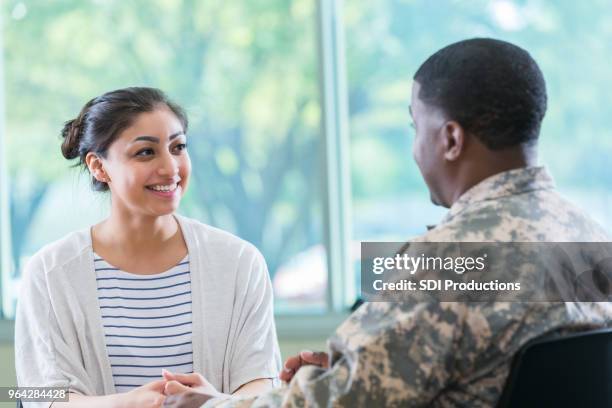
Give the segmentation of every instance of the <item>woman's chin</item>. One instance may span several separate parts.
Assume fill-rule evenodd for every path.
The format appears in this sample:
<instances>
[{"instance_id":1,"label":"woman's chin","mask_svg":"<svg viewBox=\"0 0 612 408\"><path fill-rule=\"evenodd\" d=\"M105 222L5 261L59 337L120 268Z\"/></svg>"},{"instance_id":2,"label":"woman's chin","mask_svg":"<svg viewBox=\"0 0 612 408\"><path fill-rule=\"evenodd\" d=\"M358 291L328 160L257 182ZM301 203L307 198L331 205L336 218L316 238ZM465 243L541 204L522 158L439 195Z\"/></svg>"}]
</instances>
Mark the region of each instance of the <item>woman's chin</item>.
<instances>
[{"instance_id":1,"label":"woman's chin","mask_svg":"<svg viewBox=\"0 0 612 408\"><path fill-rule=\"evenodd\" d=\"M173 214L177 211L179 207L180 201L175 202L177 203L166 203L168 204L162 206L160 205L156 205L149 207L149 213L152 215L159 217L168 215Z\"/></svg>"}]
</instances>

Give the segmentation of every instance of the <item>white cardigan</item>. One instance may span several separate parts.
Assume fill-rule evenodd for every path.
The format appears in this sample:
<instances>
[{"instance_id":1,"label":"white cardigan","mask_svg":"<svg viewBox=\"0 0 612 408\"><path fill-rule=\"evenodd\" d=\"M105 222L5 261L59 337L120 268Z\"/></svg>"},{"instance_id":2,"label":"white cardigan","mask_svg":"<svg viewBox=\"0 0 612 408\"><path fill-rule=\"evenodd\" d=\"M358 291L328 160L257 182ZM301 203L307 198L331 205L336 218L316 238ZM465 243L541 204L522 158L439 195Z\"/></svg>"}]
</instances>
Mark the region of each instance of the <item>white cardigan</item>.
<instances>
[{"instance_id":1,"label":"white cardigan","mask_svg":"<svg viewBox=\"0 0 612 408\"><path fill-rule=\"evenodd\" d=\"M69 387L72 392L87 395L104 395L116 392L106 348L100 310L97 298L91 235L89 229L72 234L43 248L30 259L24 269L16 317L15 342L17 380L19 386L46 386ZM272 289L264 258L254 246L226 232L184 217L176 216L188 248L192 287L193 349L194 371L199 372L221 392L232 392L245 383L257 378L276 378L281 365L273 315Z\"/></svg>"}]
</instances>

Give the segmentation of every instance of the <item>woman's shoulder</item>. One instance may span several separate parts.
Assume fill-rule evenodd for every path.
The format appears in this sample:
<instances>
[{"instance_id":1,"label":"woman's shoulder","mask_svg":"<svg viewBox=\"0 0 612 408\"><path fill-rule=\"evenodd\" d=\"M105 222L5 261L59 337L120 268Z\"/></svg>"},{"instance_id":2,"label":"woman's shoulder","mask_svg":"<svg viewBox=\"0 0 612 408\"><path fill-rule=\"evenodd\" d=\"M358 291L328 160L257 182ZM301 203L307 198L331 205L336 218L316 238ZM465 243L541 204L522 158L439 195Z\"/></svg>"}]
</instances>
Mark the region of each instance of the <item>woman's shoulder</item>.
<instances>
[{"instance_id":1,"label":"woman's shoulder","mask_svg":"<svg viewBox=\"0 0 612 408\"><path fill-rule=\"evenodd\" d=\"M243 251L253 252L255 254L259 254L259 250L251 243L229 232L207 224L195 219L182 216L177 216L181 225L184 229L188 229L186 239L193 239L197 244L201 243L208 246L218 247L222 247L228 250Z\"/></svg>"},{"instance_id":2,"label":"woman's shoulder","mask_svg":"<svg viewBox=\"0 0 612 408\"><path fill-rule=\"evenodd\" d=\"M47 272L69 263L82 256L87 254L87 251L91 251L91 241L88 229L71 232L63 237L44 246L35 253L28 261L26 268L30 265L37 265Z\"/></svg>"}]
</instances>

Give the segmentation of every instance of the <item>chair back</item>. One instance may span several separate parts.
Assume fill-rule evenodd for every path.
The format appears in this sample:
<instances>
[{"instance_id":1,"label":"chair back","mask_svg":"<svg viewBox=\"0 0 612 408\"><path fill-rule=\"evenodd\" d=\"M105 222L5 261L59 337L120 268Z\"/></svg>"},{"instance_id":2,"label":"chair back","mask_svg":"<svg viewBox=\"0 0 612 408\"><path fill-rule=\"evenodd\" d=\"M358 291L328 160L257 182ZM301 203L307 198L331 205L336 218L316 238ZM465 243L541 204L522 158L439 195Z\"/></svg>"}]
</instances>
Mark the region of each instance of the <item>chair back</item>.
<instances>
[{"instance_id":1,"label":"chair back","mask_svg":"<svg viewBox=\"0 0 612 408\"><path fill-rule=\"evenodd\" d=\"M504 390L497 406L499 408L519 407L524 408L536 407L540 408L553 407L558 408L571 407L608 408L612 407L612 329L599 329L560 337L535 340L526 344L515 357Z\"/></svg>"}]
</instances>

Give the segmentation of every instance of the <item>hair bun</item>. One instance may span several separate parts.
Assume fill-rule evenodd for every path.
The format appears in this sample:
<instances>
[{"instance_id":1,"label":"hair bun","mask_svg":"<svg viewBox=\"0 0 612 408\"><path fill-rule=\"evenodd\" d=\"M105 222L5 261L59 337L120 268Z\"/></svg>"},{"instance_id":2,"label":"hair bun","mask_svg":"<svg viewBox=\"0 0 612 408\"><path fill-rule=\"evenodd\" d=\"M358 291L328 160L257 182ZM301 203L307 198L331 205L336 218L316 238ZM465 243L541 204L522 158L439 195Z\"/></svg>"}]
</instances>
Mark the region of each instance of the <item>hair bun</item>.
<instances>
[{"instance_id":1,"label":"hair bun","mask_svg":"<svg viewBox=\"0 0 612 408\"><path fill-rule=\"evenodd\" d=\"M66 122L62 130L62 136L64 140L61 147L62 153L65 158L70 160L80 156L80 146L82 137L85 130L87 115L91 106L97 102L95 98L87 102L80 112L78 116L74 119Z\"/></svg>"},{"instance_id":2,"label":"hair bun","mask_svg":"<svg viewBox=\"0 0 612 408\"><path fill-rule=\"evenodd\" d=\"M65 158L70 160L79 157L79 150L81 131L80 117L66 122L62 130L62 136L64 140L61 146L62 153Z\"/></svg>"}]
</instances>

